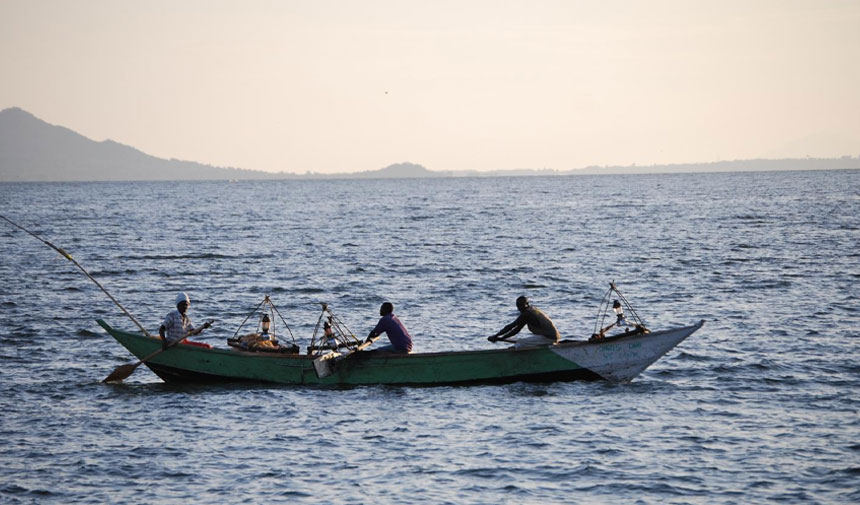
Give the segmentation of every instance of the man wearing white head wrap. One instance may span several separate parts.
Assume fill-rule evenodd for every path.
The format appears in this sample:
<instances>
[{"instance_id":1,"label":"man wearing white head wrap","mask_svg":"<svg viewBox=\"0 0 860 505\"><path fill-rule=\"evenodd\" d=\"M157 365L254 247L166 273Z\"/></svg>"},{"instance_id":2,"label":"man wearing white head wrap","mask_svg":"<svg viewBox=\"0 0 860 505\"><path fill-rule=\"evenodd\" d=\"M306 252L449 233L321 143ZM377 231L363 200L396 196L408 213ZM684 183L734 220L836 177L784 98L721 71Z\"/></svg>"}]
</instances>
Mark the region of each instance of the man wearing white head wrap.
<instances>
[{"instance_id":1,"label":"man wearing white head wrap","mask_svg":"<svg viewBox=\"0 0 860 505\"><path fill-rule=\"evenodd\" d=\"M210 326L209 322L204 323L200 328L195 328L186 313L190 305L190 298L186 293L182 292L177 295L176 300L176 309L172 310L168 313L159 329L159 333L163 340L163 348L167 348L169 344L180 341L188 336L197 335Z\"/></svg>"}]
</instances>

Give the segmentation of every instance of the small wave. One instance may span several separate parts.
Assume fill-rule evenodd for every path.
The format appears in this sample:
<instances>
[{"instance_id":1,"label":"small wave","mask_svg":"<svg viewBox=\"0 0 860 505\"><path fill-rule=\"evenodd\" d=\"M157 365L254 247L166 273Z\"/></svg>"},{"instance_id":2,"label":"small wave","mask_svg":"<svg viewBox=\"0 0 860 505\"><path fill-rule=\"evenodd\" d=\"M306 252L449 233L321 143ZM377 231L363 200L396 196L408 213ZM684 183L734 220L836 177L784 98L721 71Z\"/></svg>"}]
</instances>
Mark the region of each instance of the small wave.
<instances>
[{"instance_id":1,"label":"small wave","mask_svg":"<svg viewBox=\"0 0 860 505\"><path fill-rule=\"evenodd\" d=\"M753 214L741 214L733 216L731 218L742 221L765 222L767 218L765 216L761 216Z\"/></svg>"},{"instance_id":2,"label":"small wave","mask_svg":"<svg viewBox=\"0 0 860 505\"><path fill-rule=\"evenodd\" d=\"M774 485L774 483L770 481L758 480L760 481L755 481L748 485L748 487L755 489L762 489L772 488Z\"/></svg>"},{"instance_id":3,"label":"small wave","mask_svg":"<svg viewBox=\"0 0 860 505\"><path fill-rule=\"evenodd\" d=\"M28 492L29 490L16 484L10 484L0 488L0 493L7 494L23 494Z\"/></svg>"},{"instance_id":4,"label":"small wave","mask_svg":"<svg viewBox=\"0 0 860 505\"><path fill-rule=\"evenodd\" d=\"M507 495L516 495L531 496L534 494L531 490L517 486L513 484L508 484L500 489Z\"/></svg>"},{"instance_id":5,"label":"small wave","mask_svg":"<svg viewBox=\"0 0 860 505\"><path fill-rule=\"evenodd\" d=\"M797 491L795 492L791 492L783 493L773 496L772 499L775 502L779 503L783 502L792 503L808 503L812 502L811 496L803 491Z\"/></svg>"},{"instance_id":6,"label":"small wave","mask_svg":"<svg viewBox=\"0 0 860 505\"><path fill-rule=\"evenodd\" d=\"M455 475L492 479L496 477L498 470L494 468L484 467L479 468L473 468L461 470L454 472Z\"/></svg>"},{"instance_id":7,"label":"small wave","mask_svg":"<svg viewBox=\"0 0 860 505\"><path fill-rule=\"evenodd\" d=\"M75 334L76 336L88 338L97 338L101 339L102 335L98 333L85 329L79 329Z\"/></svg>"},{"instance_id":8,"label":"small wave","mask_svg":"<svg viewBox=\"0 0 860 505\"><path fill-rule=\"evenodd\" d=\"M0 494L9 494L20 495L24 494L42 497L58 496L60 495L50 490L42 489L31 489L25 488L16 484L12 484L0 488Z\"/></svg>"},{"instance_id":9,"label":"small wave","mask_svg":"<svg viewBox=\"0 0 860 505\"><path fill-rule=\"evenodd\" d=\"M304 498L309 498L315 496L315 495L309 493L298 491L287 490L280 493L279 492L279 496L287 497Z\"/></svg>"},{"instance_id":10,"label":"small wave","mask_svg":"<svg viewBox=\"0 0 860 505\"><path fill-rule=\"evenodd\" d=\"M122 276L129 275L136 275L140 273L140 271L135 269L119 269L117 270L109 270L93 271L92 274L95 277Z\"/></svg>"},{"instance_id":11,"label":"small wave","mask_svg":"<svg viewBox=\"0 0 860 505\"><path fill-rule=\"evenodd\" d=\"M758 258L740 257L730 257L725 259L722 263L724 265L730 265L738 263L747 263L752 262L759 261Z\"/></svg>"},{"instance_id":12,"label":"small wave","mask_svg":"<svg viewBox=\"0 0 860 505\"><path fill-rule=\"evenodd\" d=\"M717 372L734 374L740 371L749 370L755 372L783 370L791 370L791 367L780 363L769 360L763 360L760 362L744 363L737 365L722 364L715 366L713 370Z\"/></svg>"},{"instance_id":13,"label":"small wave","mask_svg":"<svg viewBox=\"0 0 860 505\"><path fill-rule=\"evenodd\" d=\"M706 495L704 491L678 486L674 486L667 483L645 484L617 483L612 483L597 484L581 488L577 488L578 491L599 492L608 495L626 495L631 493L638 494L646 494L658 496L664 494L679 496Z\"/></svg>"},{"instance_id":14,"label":"small wave","mask_svg":"<svg viewBox=\"0 0 860 505\"><path fill-rule=\"evenodd\" d=\"M434 272L434 268L430 266L416 266L414 267L405 269L403 272L404 275L417 275L426 274ZM439 268L441 267L436 267Z\"/></svg>"},{"instance_id":15,"label":"small wave","mask_svg":"<svg viewBox=\"0 0 860 505\"><path fill-rule=\"evenodd\" d=\"M715 359L706 355L699 355L695 354L685 351L681 350L675 359L683 361L704 362L712 361Z\"/></svg>"},{"instance_id":16,"label":"small wave","mask_svg":"<svg viewBox=\"0 0 860 505\"><path fill-rule=\"evenodd\" d=\"M215 253L203 253L199 254L167 255L159 255L155 254L136 256L126 256L123 258L130 260L143 260L147 261L152 260L194 260L217 259L239 259L243 256L231 255L227 255ZM272 257L272 255L268 255L260 256L255 254L254 257Z\"/></svg>"},{"instance_id":17,"label":"small wave","mask_svg":"<svg viewBox=\"0 0 860 505\"><path fill-rule=\"evenodd\" d=\"M625 202L623 203L603 203L601 208L608 209L621 209L642 208L646 206L641 203Z\"/></svg>"},{"instance_id":18,"label":"small wave","mask_svg":"<svg viewBox=\"0 0 860 505\"><path fill-rule=\"evenodd\" d=\"M757 289L761 290L774 289L782 289L786 288L791 287L792 283L786 280L780 280L778 281L765 281L753 282L745 284L745 289Z\"/></svg>"},{"instance_id":19,"label":"small wave","mask_svg":"<svg viewBox=\"0 0 860 505\"><path fill-rule=\"evenodd\" d=\"M522 286L523 289L542 289L547 287L546 285L531 283L524 283Z\"/></svg>"},{"instance_id":20,"label":"small wave","mask_svg":"<svg viewBox=\"0 0 860 505\"><path fill-rule=\"evenodd\" d=\"M312 287L304 287L300 288L297 288L290 290L291 292L305 294L318 294L327 292L327 290L322 288ZM275 288L278 289L282 289L282 292L287 290L280 288Z\"/></svg>"}]
</instances>

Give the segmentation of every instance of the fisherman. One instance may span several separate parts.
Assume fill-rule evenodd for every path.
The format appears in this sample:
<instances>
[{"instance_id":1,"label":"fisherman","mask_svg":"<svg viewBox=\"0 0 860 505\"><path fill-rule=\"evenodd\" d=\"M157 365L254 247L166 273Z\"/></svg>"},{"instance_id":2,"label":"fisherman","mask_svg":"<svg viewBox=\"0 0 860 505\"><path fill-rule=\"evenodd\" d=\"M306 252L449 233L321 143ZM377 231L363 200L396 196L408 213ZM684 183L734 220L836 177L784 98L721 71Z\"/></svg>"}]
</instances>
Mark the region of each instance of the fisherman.
<instances>
[{"instance_id":1,"label":"fisherman","mask_svg":"<svg viewBox=\"0 0 860 505\"><path fill-rule=\"evenodd\" d=\"M376 326L368 335L366 342L370 342L382 333L386 333L390 341L390 344L377 348L376 351L384 351L404 354L408 354L412 352L412 338L403 324L393 312L394 308L393 303L386 302L381 305L379 313L381 317Z\"/></svg>"},{"instance_id":2,"label":"fisherman","mask_svg":"<svg viewBox=\"0 0 860 505\"><path fill-rule=\"evenodd\" d=\"M190 298L186 293L182 292L177 295L176 300L176 309L172 310L168 313L159 329L159 333L163 341L162 344L163 349L167 349L169 345L182 340L188 336L198 335L205 329L210 327L210 322L206 322L199 328L195 329L186 313L190 305Z\"/></svg>"},{"instance_id":3,"label":"fisherman","mask_svg":"<svg viewBox=\"0 0 860 505\"><path fill-rule=\"evenodd\" d=\"M515 340L515 347L546 345L557 343L560 339L560 334L549 317L537 308L530 305L528 299L524 296L519 296L516 301L516 305L520 313L516 320L488 338L491 343L500 340L506 340L515 335L525 326L535 335Z\"/></svg>"}]
</instances>

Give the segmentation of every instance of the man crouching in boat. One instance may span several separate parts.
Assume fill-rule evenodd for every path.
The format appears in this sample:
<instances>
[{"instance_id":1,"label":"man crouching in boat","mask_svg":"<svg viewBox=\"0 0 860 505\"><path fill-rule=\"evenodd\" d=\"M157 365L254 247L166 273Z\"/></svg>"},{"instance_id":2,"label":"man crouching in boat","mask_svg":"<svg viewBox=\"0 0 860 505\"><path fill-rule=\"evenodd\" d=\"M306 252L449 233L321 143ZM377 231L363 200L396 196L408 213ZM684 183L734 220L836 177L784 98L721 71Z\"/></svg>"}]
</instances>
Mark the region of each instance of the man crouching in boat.
<instances>
[{"instance_id":1,"label":"man crouching in boat","mask_svg":"<svg viewBox=\"0 0 860 505\"><path fill-rule=\"evenodd\" d=\"M528 299L524 296L519 296L516 301L516 305L520 313L516 320L488 338L491 343L500 340L510 341L509 338L517 334L525 325L535 336L521 338L515 341L515 347L546 345L557 343L560 339L560 334L549 317L537 308L530 305Z\"/></svg>"},{"instance_id":2,"label":"man crouching in boat","mask_svg":"<svg viewBox=\"0 0 860 505\"><path fill-rule=\"evenodd\" d=\"M176 296L176 309L171 310L166 316L162 324L159 329L159 333L163 341L162 344L163 349L167 349L169 345L182 340L189 336L197 335L210 326L209 322L204 323L200 328L194 328L189 317L185 315L190 305L190 299L187 294L183 292Z\"/></svg>"},{"instance_id":3,"label":"man crouching in boat","mask_svg":"<svg viewBox=\"0 0 860 505\"><path fill-rule=\"evenodd\" d=\"M367 338L367 343L382 333L386 333L391 343L374 350L381 351L407 354L412 352L412 338L403 324L393 313L393 303L386 302L381 305L379 313L381 317L376 326L369 334Z\"/></svg>"}]
</instances>

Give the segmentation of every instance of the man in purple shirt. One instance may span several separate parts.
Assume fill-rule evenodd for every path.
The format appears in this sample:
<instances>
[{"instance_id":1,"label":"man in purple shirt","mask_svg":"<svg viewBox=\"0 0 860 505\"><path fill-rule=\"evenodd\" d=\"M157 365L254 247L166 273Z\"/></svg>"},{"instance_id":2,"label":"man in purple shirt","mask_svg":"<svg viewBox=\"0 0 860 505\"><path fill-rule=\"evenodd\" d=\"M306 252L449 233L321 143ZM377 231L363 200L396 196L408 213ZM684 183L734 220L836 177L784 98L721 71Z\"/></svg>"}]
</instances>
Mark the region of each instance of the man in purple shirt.
<instances>
[{"instance_id":1,"label":"man in purple shirt","mask_svg":"<svg viewBox=\"0 0 860 505\"><path fill-rule=\"evenodd\" d=\"M386 333L391 343L375 350L407 354L412 352L412 338L403 324L393 313L394 306L389 302L384 302L380 308L380 315L381 317L376 326L368 335L367 342L383 333Z\"/></svg>"}]
</instances>

